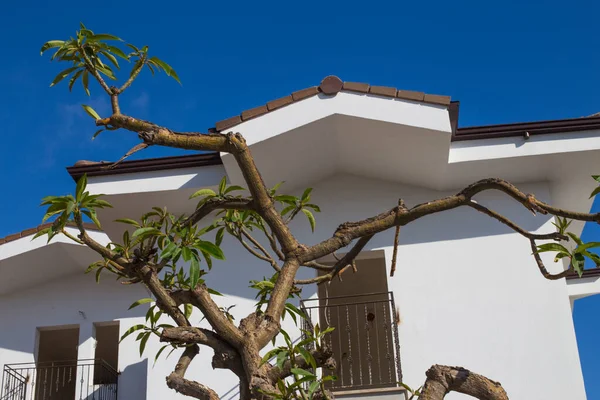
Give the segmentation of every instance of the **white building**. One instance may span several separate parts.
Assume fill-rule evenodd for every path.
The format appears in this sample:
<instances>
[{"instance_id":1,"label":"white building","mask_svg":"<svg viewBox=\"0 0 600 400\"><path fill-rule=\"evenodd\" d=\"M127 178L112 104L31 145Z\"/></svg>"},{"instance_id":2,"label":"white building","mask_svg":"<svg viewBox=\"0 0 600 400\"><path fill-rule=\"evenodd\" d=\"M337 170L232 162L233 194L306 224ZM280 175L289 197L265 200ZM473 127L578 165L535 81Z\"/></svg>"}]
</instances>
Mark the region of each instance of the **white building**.
<instances>
[{"instance_id":1,"label":"white building","mask_svg":"<svg viewBox=\"0 0 600 400\"><path fill-rule=\"evenodd\" d=\"M342 283L303 289L314 316L339 327L333 341L339 366L338 396L399 396L395 382L400 378L413 387L423 384L425 371L433 364L460 365L499 381L512 399L586 399L572 317L573 300L600 292L600 275L597 270L586 271L584 277L549 281L542 277L533 259L528 240L482 214L464 207L412 222L401 230L396 276L389 278L394 231L377 235L359 257L359 273L344 273ZM445 97L341 81L329 76L317 87L305 89L216 124L216 131L243 133L268 186L285 180L285 192L298 193L313 186L313 201L321 207L314 235L305 219L292 222L293 231L301 242L312 245L330 236L340 223L372 216L397 204L400 197L410 206L452 194L482 177L501 177L518 185L522 190L556 206L583 211L590 210L589 194L596 183L589 176L600 171L600 117L465 128L458 128L458 104ZM130 400L183 398L165 386L165 379L178 359L175 355L152 364L160 343L152 337L142 358L133 334L118 345L118 337L133 325L143 323L148 304L127 310L133 302L149 295L142 285L125 286L102 274L99 285L83 271L98 257L91 251L60 236L47 245L45 237L31 240L38 227L0 239L0 368L4 368L0 400L94 398L104 400L120 399ZM187 197L200 188L215 187L225 174L232 184L245 185L233 158L224 154L195 154L186 156L123 162L117 169L103 169L101 164L83 163L67 168L74 180L87 172L90 192L105 194L114 207L99 214L105 232L92 232L97 241L121 237L123 225L111 221L124 217L135 218L153 206L167 206L172 212L191 213L196 203ZM254 310L254 291L248 288L249 280L271 275L270 265L251 257L235 241L226 239L223 245L227 260L216 263L206 282L226 296L215 299L231 309L237 320ZM552 232L552 218L532 214L502 192L487 192L477 197L478 202L499 211L532 232ZM191 367L190 377L210 386L225 399L237 398L236 377L228 371L211 369L211 349L203 348ZM562 267L549 256L543 259L558 272ZM284 322L287 332L295 331L288 317ZM314 270L302 270L301 277L314 276ZM198 323L202 318L197 311L191 319ZM394 323L396 308L400 319Z\"/></svg>"}]
</instances>

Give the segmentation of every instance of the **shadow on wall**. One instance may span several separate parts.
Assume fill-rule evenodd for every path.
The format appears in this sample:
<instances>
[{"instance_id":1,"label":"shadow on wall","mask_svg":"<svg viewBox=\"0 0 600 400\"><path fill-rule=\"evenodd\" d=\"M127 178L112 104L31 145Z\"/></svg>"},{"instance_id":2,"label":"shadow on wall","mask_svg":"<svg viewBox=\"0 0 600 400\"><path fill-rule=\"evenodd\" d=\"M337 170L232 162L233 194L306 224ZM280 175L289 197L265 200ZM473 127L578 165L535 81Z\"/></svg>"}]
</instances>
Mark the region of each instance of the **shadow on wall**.
<instances>
[{"instance_id":1,"label":"shadow on wall","mask_svg":"<svg viewBox=\"0 0 600 400\"><path fill-rule=\"evenodd\" d=\"M128 366L122 371L119 377L118 396L118 400L147 400L148 363L148 359L144 359L139 362Z\"/></svg>"},{"instance_id":2,"label":"shadow on wall","mask_svg":"<svg viewBox=\"0 0 600 400\"><path fill-rule=\"evenodd\" d=\"M148 296L142 286L136 287L122 285L105 275L96 283L93 276L81 272L69 277L61 278L27 290L0 297L0 320L9 322L10 329L0 329L0 364L4 363L33 362L36 345L38 328L45 328L70 325L77 326L86 334L93 335L92 323L112 321L124 318L143 317L148 309L140 307L128 311L128 307L137 300ZM78 358L89 358L93 355L78 354ZM89 336L78 338L84 342Z\"/></svg>"}]
</instances>

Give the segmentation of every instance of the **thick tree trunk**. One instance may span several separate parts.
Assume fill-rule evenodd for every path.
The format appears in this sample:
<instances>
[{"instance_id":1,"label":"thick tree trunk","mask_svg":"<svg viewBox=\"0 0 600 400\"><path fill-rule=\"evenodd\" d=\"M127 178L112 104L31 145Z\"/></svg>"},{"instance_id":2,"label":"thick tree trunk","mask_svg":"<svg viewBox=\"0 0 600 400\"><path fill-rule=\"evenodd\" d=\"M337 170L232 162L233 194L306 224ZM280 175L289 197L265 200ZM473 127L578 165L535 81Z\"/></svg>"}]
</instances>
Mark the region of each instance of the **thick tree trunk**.
<instances>
[{"instance_id":1,"label":"thick tree trunk","mask_svg":"<svg viewBox=\"0 0 600 400\"><path fill-rule=\"evenodd\" d=\"M440 365L433 365L426 373L427 378L419 397L420 400L442 400L449 392L453 391L469 395L480 400L508 400L508 396L502 387L500 383L491 380L461 367L452 367Z\"/></svg>"}]
</instances>

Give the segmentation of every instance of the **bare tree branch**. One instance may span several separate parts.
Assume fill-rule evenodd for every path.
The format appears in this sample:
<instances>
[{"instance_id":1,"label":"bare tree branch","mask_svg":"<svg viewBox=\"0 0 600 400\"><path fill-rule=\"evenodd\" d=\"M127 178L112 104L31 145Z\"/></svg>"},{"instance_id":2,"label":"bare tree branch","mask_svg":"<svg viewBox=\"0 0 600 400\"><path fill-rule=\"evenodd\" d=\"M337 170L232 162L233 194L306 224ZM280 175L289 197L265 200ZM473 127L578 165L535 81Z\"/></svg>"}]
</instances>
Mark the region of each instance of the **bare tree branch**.
<instances>
[{"instance_id":1,"label":"bare tree branch","mask_svg":"<svg viewBox=\"0 0 600 400\"><path fill-rule=\"evenodd\" d=\"M194 225L213 212L217 210L223 209L246 210L253 208L252 199L242 198L219 198L215 197L207 200L190 215L183 223L183 225Z\"/></svg>"},{"instance_id":2,"label":"bare tree branch","mask_svg":"<svg viewBox=\"0 0 600 400\"><path fill-rule=\"evenodd\" d=\"M180 358L174 370L167 378L167 384L169 388L173 389L179 393L202 400L219 400L218 394L213 390L206 386L196 382L185 379L184 377L187 370L194 357L198 354L199 350L198 345L192 345L194 346L187 347Z\"/></svg>"},{"instance_id":3,"label":"bare tree branch","mask_svg":"<svg viewBox=\"0 0 600 400\"><path fill-rule=\"evenodd\" d=\"M442 400L448 393L452 391L465 394L476 398L480 400L508 400L508 396L500 384L485 377L474 373L462 367L452 367L440 365L433 365L426 373L427 378L419 396L419 400Z\"/></svg>"},{"instance_id":4,"label":"bare tree branch","mask_svg":"<svg viewBox=\"0 0 600 400\"><path fill-rule=\"evenodd\" d=\"M540 271L545 278L551 280L557 280L565 277L570 274L573 270L572 264L570 264L568 269L567 269L562 272L555 274L551 274L546 268L538 252L535 240L530 238L530 242L533 256Z\"/></svg>"},{"instance_id":5,"label":"bare tree branch","mask_svg":"<svg viewBox=\"0 0 600 400\"><path fill-rule=\"evenodd\" d=\"M342 224L331 238L325 240L318 244L300 252L299 258L302 263L318 259L344 247L353 240L361 237L375 234L386 230L392 227L405 225L422 217L463 206L472 206L471 198L482 191L493 190L500 190L511 197L533 212L549 213L553 215L581 221L600 221L600 213L593 214L573 212L553 207L536 199L531 195L524 194L513 185L501 179L491 178L478 181L462 190L458 194L418 205L410 209L406 209L399 206L373 217L361 221ZM488 209L485 213L505 223L502 219L497 218L497 214ZM484 212L481 206L478 211ZM556 234L549 235L558 238Z\"/></svg>"}]
</instances>

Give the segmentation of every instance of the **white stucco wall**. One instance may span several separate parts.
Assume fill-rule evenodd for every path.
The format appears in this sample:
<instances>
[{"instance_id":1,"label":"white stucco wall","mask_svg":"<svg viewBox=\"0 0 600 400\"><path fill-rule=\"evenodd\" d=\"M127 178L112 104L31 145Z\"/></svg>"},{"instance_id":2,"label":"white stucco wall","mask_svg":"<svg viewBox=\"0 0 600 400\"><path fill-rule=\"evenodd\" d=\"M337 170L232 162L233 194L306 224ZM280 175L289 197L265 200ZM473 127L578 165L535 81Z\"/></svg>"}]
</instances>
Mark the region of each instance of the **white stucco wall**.
<instances>
[{"instance_id":1,"label":"white stucco wall","mask_svg":"<svg viewBox=\"0 0 600 400\"><path fill-rule=\"evenodd\" d=\"M464 366L501 382L512 399L585 399L585 394L565 281L550 282L543 279L531 257L528 242L492 220L469 209L459 209L419 220L402 229L396 276L388 281L401 314L400 337L404 381L413 387L422 384L425 370L434 363ZM143 320L146 307L126 311L131 302L147 295L142 287L123 287L106 278L97 286L92 276L78 275L67 281L51 282L22 293L0 297L0 364L31 361L37 326L76 324L81 325L80 358L88 358L87 340L93 322L121 320L121 331ZM339 223L371 216L395 205L401 196L409 206L446 195L439 192L344 175L332 177L314 185L313 201L321 206L322 213L317 215L317 233L311 234L307 221L300 218L291 226L301 242L312 244L330 236ZM130 338L121 343L119 365L123 372L119 389L121 399L179 398L165 384L164 379L177 361L176 354L152 367L154 354L161 344L152 338L146 351L147 363L140 363L137 344ZM225 306L236 304L232 311L237 321L253 309L254 292L248 288L248 280L271 275L270 268L253 259L232 241L225 241L224 246L228 261L217 263L207 278L208 284L226 295L217 301ZM480 202L517 220L522 227L531 230L551 230L550 220L542 215L535 218L518 204L497 192L478 197ZM222 396L237 384L231 372L210 369L211 350L203 348L189 375L212 387ZM389 269L394 233L386 232L375 237L367 250L382 249ZM523 191L535 193L539 199L550 200L547 184L523 185ZM303 297L314 296L315 288L306 288ZM303 277L314 276L314 270L301 271ZM199 321L201 317L197 311L191 319ZM235 398L235 390L223 398ZM79 310L84 311L87 319L80 318ZM285 330L293 331L286 319Z\"/></svg>"}]
</instances>

